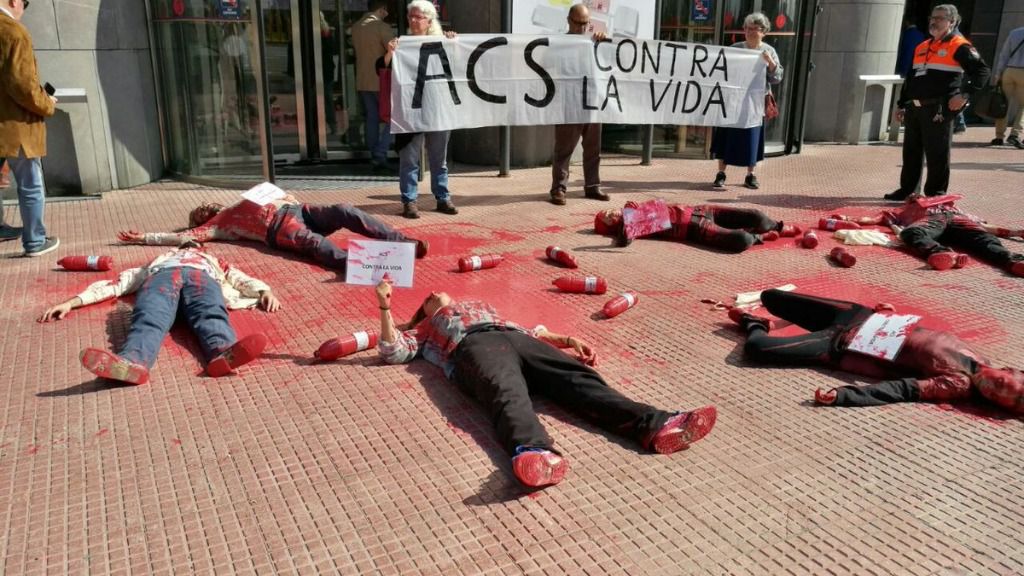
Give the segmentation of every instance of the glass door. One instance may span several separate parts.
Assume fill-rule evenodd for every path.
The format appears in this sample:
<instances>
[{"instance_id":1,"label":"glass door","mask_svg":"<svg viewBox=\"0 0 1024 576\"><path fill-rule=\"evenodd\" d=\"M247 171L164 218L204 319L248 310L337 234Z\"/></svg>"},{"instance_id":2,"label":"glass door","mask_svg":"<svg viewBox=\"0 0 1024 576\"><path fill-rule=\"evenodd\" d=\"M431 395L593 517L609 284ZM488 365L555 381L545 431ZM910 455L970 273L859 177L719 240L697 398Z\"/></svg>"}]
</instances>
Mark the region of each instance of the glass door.
<instances>
[{"instance_id":1,"label":"glass door","mask_svg":"<svg viewBox=\"0 0 1024 576\"><path fill-rule=\"evenodd\" d=\"M784 70L783 83L771 87L780 111L779 117L765 124L765 153L783 153L789 141L795 87L802 68L800 59L806 59L810 52L810 45L805 47L806 54L801 55L798 31L802 29L802 14L800 10L801 0L723 0L723 36L721 44L727 46L744 41L743 21L752 12L762 12L771 24L771 29L766 35L764 41L772 46L777 52Z\"/></svg>"},{"instance_id":2,"label":"glass door","mask_svg":"<svg viewBox=\"0 0 1024 576\"><path fill-rule=\"evenodd\" d=\"M265 73L269 98L268 108L273 147L271 154L274 162L293 162L307 157L307 148L305 129L305 108L299 96L304 84L302 61L300 46L301 28L298 0L261 0L263 8L264 29Z\"/></svg>"}]
</instances>

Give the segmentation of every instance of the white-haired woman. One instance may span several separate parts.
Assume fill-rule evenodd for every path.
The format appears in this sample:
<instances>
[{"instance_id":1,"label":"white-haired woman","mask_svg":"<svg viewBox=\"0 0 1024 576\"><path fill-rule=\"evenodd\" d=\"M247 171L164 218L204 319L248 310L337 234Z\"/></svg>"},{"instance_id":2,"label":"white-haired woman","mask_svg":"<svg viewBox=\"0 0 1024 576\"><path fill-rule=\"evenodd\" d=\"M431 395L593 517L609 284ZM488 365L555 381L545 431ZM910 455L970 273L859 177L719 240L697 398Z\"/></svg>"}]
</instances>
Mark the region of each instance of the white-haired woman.
<instances>
[{"instance_id":1,"label":"white-haired woman","mask_svg":"<svg viewBox=\"0 0 1024 576\"><path fill-rule=\"evenodd\" d=\"M711 152L713 158L718 159L718 172L714 181L714 188L719 189L724 188L726 177L725 171L727 165L747 167L747 173L744 184L749 189L759 189L759 183L755 174L756 164L764 158L764 128L763 124L752 128L716 128L713 133ZM770 29L769 19L762 13L756 12L745 17L743 27L746 40L731 45L732 47L759 51L767 64L767 79L769 86L781 83L784 69L774 48L763 42L764 36Z\"/></svg>"},{"instance_id":2,"label":"white-haired woman","mask_svg":"<svg viewBox=\"0 0 1024 576\"><path fill-rule=\"evenodd\" d=\"M450 131L439 131L411 134L399 134L395 136L395 144L399 154L400 190L403 207L403 216L407 218L419 218L417 203L420 161L425 144L430 171L431 190L436 200L436 211L452 215L459 213L451 200L448 185L448 171L446 159ZM444 36L451 38L455 36L454 32L444 32L437 18L437 12L433 3L427 0L414 0L407 5L408 33L414 36ZM389 68L398 42L396 38L389 43L387 52L378 65L383 64L382 68Z\"/></svg>"}]
</instances>

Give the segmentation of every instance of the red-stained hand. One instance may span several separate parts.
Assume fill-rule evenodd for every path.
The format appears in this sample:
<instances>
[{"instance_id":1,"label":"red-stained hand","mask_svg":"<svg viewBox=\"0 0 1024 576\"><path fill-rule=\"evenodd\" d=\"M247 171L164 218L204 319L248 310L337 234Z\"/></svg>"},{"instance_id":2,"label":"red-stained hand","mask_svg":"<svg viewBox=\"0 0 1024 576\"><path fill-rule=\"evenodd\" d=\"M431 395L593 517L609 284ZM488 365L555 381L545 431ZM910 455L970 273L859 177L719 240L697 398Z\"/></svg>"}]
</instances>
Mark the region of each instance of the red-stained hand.
<instances>
[{"instance_id":1,"label":"red-stained hand","mask_svg":"<svg viewBox=\"0 0 1024 576\"><path fill-rule=\"evenodd\" d=\"M569 344L573 349L578 359L585 364L592 367L597 365L598 359L596 351L586 342L574 337L569 339Z\"/></svg>"},{"instance_id":2,"label":"red-stained hand","mask_svg":"<svg viewBox=\"0 0 1024 576\"><path fill-rule=\"evenodd\" d=\"M261 293L259 303L261 308L268 312L272 313L278 311L281 307L280 302L272 292L268 290Z\"/></svg>"},{"instance_id":3,"label":"red-stained hand","mask_svg":"<svg viewBox=\"0 0 1024 576\"><path fill-rule=\"evenodd\" d=\"M118 238L121 242L135 244L140 244L144 243L144 234L141 232L133 230L128 230L126 231L119 231L117 235Z\"/></svg>"}]
</instances>

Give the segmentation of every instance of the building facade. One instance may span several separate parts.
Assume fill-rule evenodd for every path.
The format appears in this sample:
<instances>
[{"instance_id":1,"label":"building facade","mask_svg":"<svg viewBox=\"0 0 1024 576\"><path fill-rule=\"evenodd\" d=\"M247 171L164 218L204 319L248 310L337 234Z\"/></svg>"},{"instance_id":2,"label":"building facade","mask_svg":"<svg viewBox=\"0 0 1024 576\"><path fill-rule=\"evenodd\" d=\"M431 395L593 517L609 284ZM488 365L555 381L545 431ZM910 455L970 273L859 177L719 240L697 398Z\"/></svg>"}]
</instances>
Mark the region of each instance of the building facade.
<instances>
[{"instance_id":1,"label":"building facade","mask_svg":"<svg viewBox=\"0 0 1024 576\"><path fill-rule=\"evenodd\" d=\"M49 123L50 154L44 164L49 187L54 194L94 193L146 183L167 175L238 186L284 174L368 174L362 116L355 87L351 25L366 12L368 0L34 0L23 21L33 34L41 77L59 88L59 112ZM767 15L773 26L765 40L776 48L786 69L785 81L775 92L782 114L765 128L769 153L797 153L803 141L846 141L863 110L855 110L861 74L892 74L905 12L923 27L934 1L910 0L657 0L657 39L727 45L742 39L742 18L757 10ZM640 155L646 144L655 156L707 158L710 130L700 126L608 126L605 130L605 150ZM990 63L1009 30L1024 25L1024 0L972 0L958 4L964 16L963 30ZM492 33L507 30L512 2L529 0L436 0L443 23L461 33ZM454 132L449 155L459 162L498 165L502 143L498 127ZM511 130L511 165L534 166L549 162L552 127L517 127ZM405 32L405 2L390 1L388 21L397 35Z\"/></svg>"}]
</instances>

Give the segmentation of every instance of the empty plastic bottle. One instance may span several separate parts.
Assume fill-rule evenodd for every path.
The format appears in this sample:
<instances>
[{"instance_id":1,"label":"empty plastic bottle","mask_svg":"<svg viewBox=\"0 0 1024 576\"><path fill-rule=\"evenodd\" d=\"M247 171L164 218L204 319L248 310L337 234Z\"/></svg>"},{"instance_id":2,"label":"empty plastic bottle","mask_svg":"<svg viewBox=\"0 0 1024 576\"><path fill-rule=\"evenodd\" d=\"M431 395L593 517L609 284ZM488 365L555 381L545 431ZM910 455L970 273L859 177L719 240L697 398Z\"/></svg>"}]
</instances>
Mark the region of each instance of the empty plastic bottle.
<instances>
[{"instance_id":1,"label":"empty plastic bottle","mask_svg":"<svg viewBox=\"0 0 1024 576\"><path fill-rule=\"evenodd\" d=\"M341 336L325 341L314 354L315 359L323 361L331 361L358 352L366 350L377 345L378 341L378 335L376 331L371 330L352 333L353 334Z\"/></svg>"},{"instance_id":2,"label":"empty plastic bottle","mask_svg":"<svg viewBox=\"0 0 1024 576\"><path fill-rule=\"evenodd\" d=\"M603 308L603 312L606 317L612 318L633 307L638 301L638 294L633 291L628 291L608 301Z\"/></svg>"},{"instance_id":3,"label":"empty plastic bottle","mask_svg":"<svg viewBox=\"0 0 1024 576\"><path fill-rule=\"evenodd\" d=\"M607 283L605 279L597 276L588 276L584 277L578 276L565 276L556 279L551 283L564 292L595 294L604 294L607 289Z\"/></svg>"},{"instance_id":4,"label":"empty plastic bottle","mask_svg":"<svg viewBox=\"0 0 1024 576\"><path fill-rule=\"evenodd\" d=\"M818 227L819 229L832 231L846 229L859 229L862 227L855 222L833 218L823 218L819 220Z\"/></svg>"},{"instance_id":5,"label":"empty plastic bottle","mask_svg":"<svg viewBox=\"0 0 1024 576\"><path fill-rule=\"evenodd\" d=\"M854 266L856 263L856 257L848 252L843 246L836 246L830 253L829 257L840 266L847 268Z\"/></svg>"},{"instance_id":6,"label":"empty plastic bottle","mask_svg":"<svg viewBox=\"0 0 1024 576\"><path fill-rule=\"evenodd\" d=\"M801 243L804 248L812 249L818 246L819 240L816 234L813 230L809 229L804 233Z\"/></svg>"},{"instance_id":7,"label":"empty plastic bottle","mask_svg":"<svg viewBox=\"0 0 1024 576\"><path fill-rule=\"evenodd\" d=\"M57 264L68 270L79 271L91 270L100 271L106 271L111 269L113 264L113 258L110 256L94 256L77 255L73 256L66 256L58 260Z\"/></svg>"},{"instance_id":8,"label":"empty plastic bottle","mask_svg":"<svg viewBox=\"0 0 1024 576\"><path fill-rule=\"evenodd\" d=\"M566 251L554 245L546 247L546 254L548 258L561 264L569 268L577 268L578 264L574 256Z\"/></svg>"},{"instance_id":9,"label":"empty plastic bottle","mask_svg":"<svg viewBox=\"0 0 1024 576\"><path fill-rule=\"evenodd\" d=\"M501 255L492 255L479 255L460 258L458 265L461 272L466 272L484 269L494 268L504 260Z\"/></svg>"}]
</instances>

